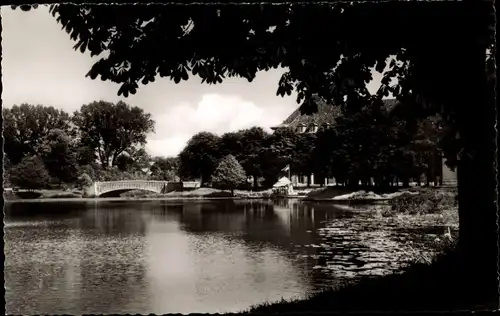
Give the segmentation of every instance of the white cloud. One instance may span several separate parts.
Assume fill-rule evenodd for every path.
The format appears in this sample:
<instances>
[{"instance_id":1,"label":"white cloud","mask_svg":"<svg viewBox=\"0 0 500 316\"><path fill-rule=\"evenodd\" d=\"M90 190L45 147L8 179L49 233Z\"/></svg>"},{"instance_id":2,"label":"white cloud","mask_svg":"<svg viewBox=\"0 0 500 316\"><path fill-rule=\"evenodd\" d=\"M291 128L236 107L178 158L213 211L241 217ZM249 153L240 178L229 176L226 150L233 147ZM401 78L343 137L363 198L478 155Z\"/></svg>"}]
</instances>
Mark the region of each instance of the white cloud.
<instances>
[{"instance_id":1,"label":"white cloud","mask_svg":"<svg viewBox=\"0 0 500 316\"><path fill-rule=\"evenodd\" d=\"M160 139L154 139L148 140L146 147L147 151L154 156L162 156L167 157L176 156L184 147L191 136L183 134Z\"/></svg>"},{"instance_id":2,"label":"white cloud","mask_svg":"<svg viewBox=\"0 0 500 316\"><path fill-rule=\"evenodd\" d=\"M225 133L255 126L259 126L268 129L272 126L278 124L286 118L293 109L288 106L278 106L272 107L260 106L237 95L226 95L214 93L204 94L197 105L192 105L188 103L182 103L173 106L165 113L156 116L156 133L149 138L147 147L152 155L170 156L178 154L184 147L190 137L199 132L204 131L215 133L219 135Z\"/></svg>"}]
</instances>

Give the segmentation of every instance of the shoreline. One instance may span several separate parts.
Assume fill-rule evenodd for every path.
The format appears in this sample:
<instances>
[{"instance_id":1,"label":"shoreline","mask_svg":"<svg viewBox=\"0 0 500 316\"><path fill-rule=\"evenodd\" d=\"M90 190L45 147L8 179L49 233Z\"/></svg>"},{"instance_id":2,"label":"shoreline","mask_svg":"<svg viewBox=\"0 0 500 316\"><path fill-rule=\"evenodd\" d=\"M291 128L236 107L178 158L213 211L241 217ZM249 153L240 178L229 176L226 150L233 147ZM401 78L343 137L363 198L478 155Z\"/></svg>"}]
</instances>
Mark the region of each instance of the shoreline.
<instances>
[{"instance_id":1,"label":"shoreline","mask_svg":"<svg viewBox=\"0 0 500 316\"><path fill-rule=\"evenodd\" d=\"M310 199L299 196L275 197L277 198L251 196L247 197L240 196L230 197L193 197L187 196L183 197L181 196L171 197L108 197L100 198L84 197L62 198L52 198L48 197L29 199L4 199L4 203L33 203L38 202L42 203L57 202L88 202L92 201L97 202L103 202L110 201L108 202L123 201L176 201L195 200L202 201L225 200L297 200L302 202L315 203L328 203L333 205L337 204L341 205L350 204L386 204L390 199L381 200L371 199L334 200L330 199Z\"/></svg>"},{"instance_id":2,"label":"shoreline","mask_svg":"<svg viewBox=\"0 0 500 316\"><path fill-rule=\"evenodd\" d=\"M347 204L387 204L390 199L325 199L308 198L305 196L290 196L278 197L256 196L245 196L223 197L199 196L178 196L143 197L69 197L65 198L51 197L43 197L28 199L8 199L4 197L4 203L28 203L39 202L43 203L52 202L81 202L93 201L97 202L102 201L171 201L196 200L204 200L208 201L215 200L298 200L302 202L315 203L324 203L344 205Z\"/></svg>"},{"instance_id":3,"label":"shoreline","mask_svg":"<svg viewBox=\"0 0 500 316\"><path fill-rule=\"evenodd\" d=\"M100 198L84 197L62 198L51 198L47 197L43 198L27 199L13 199L9 200L4 198L5 203L27 203L40 202L44 203L53 202L83 202L92 201L96 202L103 201L155 201L159 200L172 201L195 200L264 200L270 200L273 198L265 197L242 197L244 196L238 197L239 196L231 197L202 197L184 196L186 197L179 196L175 196L167 197L169 196L165 197L108 197ZM280 197L279 199L290 199L288 200L301 199L297 197Z\"/></svg>"},{"instance_id":4,"label":"shoreline","mask_svg":"<svg viewBox=\"0 0 500 316\"><path fill-rule=\"evenodd\" d=\"M306 193L306 194L282 196L270 196L269 191L236 191L234 196L228 196L226 191L209 188L201 188L193 191L169 193L164 195L150 195L146 194L135 196L103 197L84 197L76 192L72 192L56 190L47 190L39 191L41 196L34 198L22 198L12 193L7 193L5 191L3 196L6 203L62 202L117 201L172 201L195 200L201 201L226 200L298 200L302 202L317 203L326 203L334 205L364 204L367 205L386 205L393 199L405 194L418 195L418 192L403 189L394 193L386 194L375 194L371 191L357 190L359 191L350 190L346 191L333 188L326 188L319 190L314 190Z\"/></svg>"}]
</instances>

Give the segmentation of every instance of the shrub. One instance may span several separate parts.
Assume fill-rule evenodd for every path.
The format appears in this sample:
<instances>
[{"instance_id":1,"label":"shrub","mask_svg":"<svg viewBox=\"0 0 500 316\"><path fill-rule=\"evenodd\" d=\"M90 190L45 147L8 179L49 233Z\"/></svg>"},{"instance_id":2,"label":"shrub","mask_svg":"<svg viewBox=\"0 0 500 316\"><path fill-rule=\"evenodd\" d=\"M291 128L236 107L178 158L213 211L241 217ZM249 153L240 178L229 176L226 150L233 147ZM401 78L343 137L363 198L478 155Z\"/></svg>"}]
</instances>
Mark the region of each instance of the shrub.
<instances>
[{"instance_id":1,"label":"shrub","mask_svg":"<svg viewBox=\"0 0 500 316\"><path fill-rule=\"evenodd\" d=\"M60 192L58 193L50 194L42 196L45 198L55 198L53 199L60 198L78 198L82 195L71 192Z\"/></svg>"},{"instance_id":2,"label":"shrub","mask_svg":"<svg viewBox=\"0 0 500 316\"><path fill-rule=\"evenodd\" d=\"M148 198L159 197L163 195L157 193L143 190L132 190L130 191L125 192L119 195L122 197L131 198Z\"/></svg>"},{"instance_id":3,"label":"shrub","mask_svg":"<svg viewBox=\"0 0 500 316\"><path fill-rule=\"evenodd\" d=\"M21 162L13 166L9 171L9 179L13 186L30 190L39 189L46 187L50 183L51 178L43 163L40 158L34 157L23 158Z\"/></svg>"},{"instance_id":4,"label":"shrub","mask_svg":"<svg viewBox=\"0 0 500 316\"><path fill-rule=\"evenodd\" d=\"M89 186L92 185L93 182L91 177L86 173L85 172L79 176L77 180L77 185L81 187Z\"/></svg>"},{"instance_id":5,"label":"shrub","mask_svg":"<svg viewBox=\"0 0 500 316\"><path fill-rule=\"evenodd\" d=\"M206 195L204 196L207 197L222 198L229 197L233 197L233 195L229 192L222 191L218 192L213 192Z\"/></svg>"},{"instance_id":6,"label":"shrub","mask_svg":"<svg viewBox=\"0 0 500 316\"><path fill-rule=\"evenodd\" d=\"M457 205L456 194L454 191L448 191L440 189L426 189L417 194L405 193L391 200L390 201L391 210L398 213L413 214L427 214L438 213L446 209L458 206Z\"/></svg>"},{"instance_id":7,"label":"shrub","mask_svg":"<svg viewBox=\"0 0 500 316\"><path fill-rule=\"evenodd\" d=\"M33 199L38 198L43 195L42 194L41 192L31 191L23 191L21 192L17 192L14 194L22 199Z\"/></svg>"}]
</instances>

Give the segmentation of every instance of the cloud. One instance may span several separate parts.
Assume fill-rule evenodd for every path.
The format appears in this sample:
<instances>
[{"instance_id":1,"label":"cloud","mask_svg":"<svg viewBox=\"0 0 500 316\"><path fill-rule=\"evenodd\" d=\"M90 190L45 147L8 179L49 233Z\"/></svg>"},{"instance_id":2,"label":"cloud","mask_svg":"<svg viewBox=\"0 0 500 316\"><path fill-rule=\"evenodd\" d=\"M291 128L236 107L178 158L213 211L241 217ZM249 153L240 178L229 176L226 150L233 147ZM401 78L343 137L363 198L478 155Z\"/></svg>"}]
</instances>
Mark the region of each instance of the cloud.
<instances>
[{"instance_id":1,"label":"cloud","mask_svg":"<svg viewBox=\"0 0 500 316\"><path fill-rule=\"evenodd\" d=\"M156 133L149 138L147 148L151 154L169 156L178 154L183 148L190 137L199 132L204 131L211 132L220 135L224 133L257 126L270 130L271 126L281 123L294 109L284 105L280 106L260 106L237 95L229 95L212 93L202 95L201 99L196 106L185 102L172 106L167 112L155 116L156 124Z\"/></svg>"},{"instance_id":2,"label":"cloud","mask_svg":"<svg viewBox=\"0 0 500 316\"><path fill-rule=\"evenodd\" d=\"M162 156L167 157L176 156L185 146L187 142L191 136L184 134L169 137L161 139L153 139L149 140L146 146L146 150L153 156Z\"/></svg>"}]
</instances>

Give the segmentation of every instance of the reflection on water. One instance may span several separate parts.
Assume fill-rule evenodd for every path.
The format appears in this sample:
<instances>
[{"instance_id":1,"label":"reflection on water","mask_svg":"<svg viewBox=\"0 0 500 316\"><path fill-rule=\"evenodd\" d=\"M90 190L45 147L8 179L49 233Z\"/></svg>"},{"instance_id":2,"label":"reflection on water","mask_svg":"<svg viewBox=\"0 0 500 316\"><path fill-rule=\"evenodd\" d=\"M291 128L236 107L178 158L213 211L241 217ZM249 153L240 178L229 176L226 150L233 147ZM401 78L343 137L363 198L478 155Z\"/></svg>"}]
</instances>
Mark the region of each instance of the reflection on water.
<instances>
[{"instance_id":1,"label":"reflection on water","mask_svg":"<svg viewBox=\"0 0 500 316\"><path fill-rule=\"evenodd\" d=\"M427 244L434 239L434 235L377 218L370 209L354 210L322 204L305 204L288 201L275 202L251 201L198 201L176 202L154 201L90 201L65 203L13 203L5 206L5 261L6 309L8 314L157 313L226 312L244 310L251 305L283 298L301 297L335 283L341 278L388 273L396 270L409 259L406 254L410 247L429 252ZM434 233L441 233L444 228L438 227Z\"/></svg>"}]
</instances>

